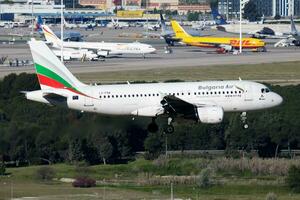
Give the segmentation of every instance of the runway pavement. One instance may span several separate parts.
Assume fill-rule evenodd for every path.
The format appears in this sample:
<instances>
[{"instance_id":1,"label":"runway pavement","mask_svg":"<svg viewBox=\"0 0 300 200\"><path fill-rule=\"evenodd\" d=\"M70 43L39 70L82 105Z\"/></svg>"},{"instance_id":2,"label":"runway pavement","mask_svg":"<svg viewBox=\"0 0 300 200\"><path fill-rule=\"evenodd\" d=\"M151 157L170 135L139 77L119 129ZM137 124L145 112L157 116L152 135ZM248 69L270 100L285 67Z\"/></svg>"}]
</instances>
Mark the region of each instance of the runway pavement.
<instances>
[{"instance_id":1,"label":"runway pavement","mask_svg":"<svg viewBox=\"0 0 300 200\"><path fill-rule=\"evenodd\" d=\"M172 47L174 53L170 54L166 54L164 49L165 45L163 40L159 39L141 39L142 42L146 42L153 45L157 50L156 54L147 55L145 59L138 55L134 56L123 55L108 58L103 61L82 62L78 61L67 62L66 64L73 73L84 73L103 72L129 70L145 70L161 68L195 67L214 65L237 65L248 64L271 63L279 62L300 61L300 49L292 47L290 48L275 48L268 44L268 52L262 53L258 53L246 51L241 55L223 54L216 54L214 50L195 47L183 46L178 46ZM0 57L5 56L9 58L27 59L32 60L31 55L27 44L16 44L12 45L4 44L0 44ZM16 73L18 74L24 72L31 73L35 72L33 66L19 67L8 67L0 66L0 79L11 73ZM105 30L102 36L108 40L106 41L135 41L131 38L121 38L117 36L121 33L127 32L134 32L134 29L129 29L127 30ZM100 31L94 32L83 31L89 35L86 37L90 41L99 41L97 35ZM217 34L214 32L208 32L205 34ZM138 32L143 32L143 29L138 29Z\"/></svg>"}]
</instances>

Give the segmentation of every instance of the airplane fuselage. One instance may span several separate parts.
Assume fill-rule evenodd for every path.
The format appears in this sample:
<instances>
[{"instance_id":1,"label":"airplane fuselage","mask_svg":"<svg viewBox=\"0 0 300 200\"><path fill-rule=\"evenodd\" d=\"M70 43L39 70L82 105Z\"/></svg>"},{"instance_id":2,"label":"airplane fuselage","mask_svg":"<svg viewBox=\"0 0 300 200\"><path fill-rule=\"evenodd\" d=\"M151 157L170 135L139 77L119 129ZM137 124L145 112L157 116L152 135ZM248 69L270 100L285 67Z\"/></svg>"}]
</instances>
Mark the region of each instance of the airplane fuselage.
<instances>
[{"instance_id":1,"label":"airplane fuselage","mask_svg":"<svg viewBox=\"0 0 300 200\"><path fill-rule=\"evenodd\" d=\"M161 102L165 96L172 96L177 97L184 101L199 107L206 106L217 106L222 108L224 112L237 112L264 109L279 105L283 99L277 94L270 91L262 84L249 81L205 81L203 82L191 82L169 83L137 84L108 85L94 86L85 86L81 88L77 88L77 92L57 86L55 93L67 97L67 107L77 110L113 115L132 115L154 117L165 113ZM27 93L27 98L33 100L45 103L52 103L43 98L43 93L52 92L44 89ZM42 85L44 81L39 78ZM54 85L50 87L55 87L55 83ZM54 90L50 88L48 90Z\"/></svg>"},{"instance_id":2,"label":"airplane fuselage","mask_svg":"<svg viewBox=\"0 0 300 200\"><path fill-rule=\"evenodd\" d=\"M154 48L150 45L139 43L118 43L94 42L63 42L63 46L68 48L85 49L93 50L98 51L108 51L110 55L111 54L147 54L155 52L155 48Z\"/></svg>"},{"instance_id":3,"label":"airplane fuselage","mask_svg":"<svg viewBox=\"0 0 300 200\"><path fill-rule=\"evenodd\" d=\"M213 44L220 44L229 45L233 47L234 48L239 48L240 44L240 39L238 38L228 38L210 37L186 37L182 39L182 43L183 42L189 45L203 47L210 47L214 48L216 46ZM251 49L258 48L262 48L265 46L265 42L264 42L261 40L253 38L243 38L242 41L242 48L248 49L247 48Z\"/></svg>"}]
</instances>

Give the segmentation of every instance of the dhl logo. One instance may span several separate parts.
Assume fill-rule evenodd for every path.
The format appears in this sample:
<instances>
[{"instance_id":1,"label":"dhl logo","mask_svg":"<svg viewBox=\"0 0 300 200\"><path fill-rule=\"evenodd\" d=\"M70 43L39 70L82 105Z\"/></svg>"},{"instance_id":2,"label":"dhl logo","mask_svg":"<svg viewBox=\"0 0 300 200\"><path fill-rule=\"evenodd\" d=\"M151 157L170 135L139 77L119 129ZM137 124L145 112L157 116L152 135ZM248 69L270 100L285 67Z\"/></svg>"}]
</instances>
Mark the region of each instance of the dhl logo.
<instances>
[{"instance_id":1,"label":"dhl logo","mask_svg":"<svg viewBox=\"0 0 300 200\"><path fill-rule=\"evenodd\" d=\"M230 40L230 44L233 46L238 45L240 45L240 40ZM251 41L249 40L242 40L242 45L244 46L251 45Z\"/></svg>"}]
</instances>

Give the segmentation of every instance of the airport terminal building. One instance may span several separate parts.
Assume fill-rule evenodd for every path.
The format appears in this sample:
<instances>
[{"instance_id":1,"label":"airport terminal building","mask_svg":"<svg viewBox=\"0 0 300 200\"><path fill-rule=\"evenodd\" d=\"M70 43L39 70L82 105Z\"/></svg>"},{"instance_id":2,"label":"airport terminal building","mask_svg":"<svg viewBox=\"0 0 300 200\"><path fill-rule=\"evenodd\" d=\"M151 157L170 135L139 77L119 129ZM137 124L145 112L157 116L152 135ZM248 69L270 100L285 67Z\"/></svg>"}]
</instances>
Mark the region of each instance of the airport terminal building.
<instances>
[{"instance_id":1,"label":"airport terminal building","mask_svg":"<svg viewBox=\"0 0 300 200\"><path fill-rule=\"evenodd\" d=\"M252 1L256 4L256 7L258 12L261 16L263 15L269 17L273 17L277 15L277 14L283 17L287 17L291 15L296 16L300 16L300 1L298 0L250 0ZM220 13L230 19L232 18L236 18L239 16L240 4L240 0L219 0L218 3L218 9ZM249 0L241 0L242 10L249 1Z\"/></svg>"}]
</instances>

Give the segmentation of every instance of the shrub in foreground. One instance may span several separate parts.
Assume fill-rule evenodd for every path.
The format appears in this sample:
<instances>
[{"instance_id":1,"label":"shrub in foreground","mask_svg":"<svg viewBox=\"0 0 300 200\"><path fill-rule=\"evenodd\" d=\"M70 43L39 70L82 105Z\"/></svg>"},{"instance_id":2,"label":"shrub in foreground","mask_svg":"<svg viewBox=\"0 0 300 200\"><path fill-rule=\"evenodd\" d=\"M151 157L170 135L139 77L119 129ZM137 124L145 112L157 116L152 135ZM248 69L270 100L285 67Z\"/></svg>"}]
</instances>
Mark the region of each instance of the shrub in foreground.
<instances>
[{"instance_id":1,"label":"shrub in foreground","mask_svg":"<svg viewBox=\"0 0 300 200\"><path fill-rule=\"evenodd\" d=\"M0 162L0 175L5 175L6 167L5 169L5 164L2 162Z\"/></svg>"},{"instance_id":2,"label":"shrub in foreground","mask_svg":"<svg viewBox=\"0 0 300 200\"><path fill-rule=\"evenodd\" d=\"M36 175L38 179L43 180L52 180L54 178L55 174L55 172L53 168L47 166L43 166L43 167L38 168L36 172Z\"/></svg>"},{"instance_id":3,"label":"shrub in foreground","mask_svg":"<svg viewBox=\"0 0 300 200\"><path fill-rule=\"evenodd\" d=\"M298 166L293 165L289 168L288 173L288 175L286 180L289 187L295 192L300 192L300 167Z\"/></svg>"},{"instance_id":4,"label":"shrub in foreground","mask_svg":"<svg viewBox=\"0 0 300 200\"><path fill-rule=\"evenodd\" d=\"M211 175L212 177L211 173L211 169L207 168L203 169L202 169L199 175L199 181L198 183L201 188L207 188L211 186L212 184Z\"/></svg>"},{"instance_id":5,"label":"shrub in foreground","mask_svg":"<svg viewBox=\"0 0 300 200\"><path fill-rule=\"evenodd\" d=\"M271 192L267 194L266 199L267 200L277 200L277 195L275 193Z\"/></svg>"},{"instance_id":6,"label":"shrub in foreground","mask_svg":"<svg viewBox=\"0 0 300 200\"><path fill-rule=\"evenodd\" d=\"M79 187L83 188L94 187L96 186L96 181L94 179L86 177L78 177L78 179L77 177L73 183L72 182L73 187Z\"/></svg>"}]
</instances>

